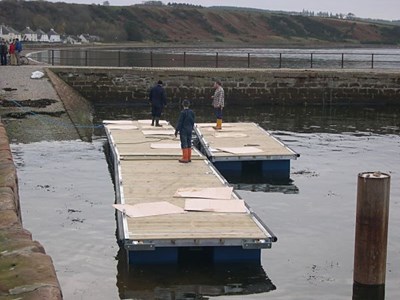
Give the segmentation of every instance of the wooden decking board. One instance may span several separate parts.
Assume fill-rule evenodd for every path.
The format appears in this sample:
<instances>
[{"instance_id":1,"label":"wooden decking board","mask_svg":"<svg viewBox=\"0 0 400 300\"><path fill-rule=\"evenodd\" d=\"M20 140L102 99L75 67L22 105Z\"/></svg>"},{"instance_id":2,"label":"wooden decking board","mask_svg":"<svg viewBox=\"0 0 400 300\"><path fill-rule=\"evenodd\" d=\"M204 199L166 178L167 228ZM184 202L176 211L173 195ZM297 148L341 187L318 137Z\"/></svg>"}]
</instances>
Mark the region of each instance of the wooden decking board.
<instances>
[{"instance_id":1,"label":"wooden decking board","mask_svg":"<svg viewBox=\"0 0 400 300\"><path fill-rule=\"evenodd\" d=\"M255 228L255 224L245 215L241 216L237 214L224 214L202 213L188 213L180 215L171 215L152 217L147 217L142 220L138 219L128 219L129 229L133 236L130 238L139 239L144 239L150 235L155 239L182 239L195 237L199 239L214 238L265 238L265 234L260 230Z\"/></svg>"},{"instance_id":2,"label":"wooden decking board","mask_svg":"<svg viewBox=\"0 0 400 300\"><path fill-rule=\"evenodd\" d=\"M200 153L192 152L194 158L190 164L181 164L176 160L181 154L180 149L151 149L151 143L169 143L178 141L174 136L157 138L145 136L141 130L145 125L147 130L149 124L136 121L126 122L126 130L124 130L124 122L118 123L117 129L112 129L107 132L116 150L122 159L119 163L121 174L122 186L121 190L124 203L132 205L142 203L165 201L183 208L185 204L185 198L173 198L175 192L180 188L192 188L224 187L226 183ZM177 240L194 239L198 240L205 239L267 239L271 237L254 220L250 212L242 213L190 212L181 214L163 215L134 218L126 218L126 225L125 232L129 233L128 239L135 240ZM167 125L160 130L171 130L171 126ZM130 160L127 155L138 158ZM128 129L136 125L139 129ZM232 193L232 198L237 199L236 195ZM126 154L128 159L123 159ZM230 128L234 128L233 124Z\"/></svg>"}]
</instances>

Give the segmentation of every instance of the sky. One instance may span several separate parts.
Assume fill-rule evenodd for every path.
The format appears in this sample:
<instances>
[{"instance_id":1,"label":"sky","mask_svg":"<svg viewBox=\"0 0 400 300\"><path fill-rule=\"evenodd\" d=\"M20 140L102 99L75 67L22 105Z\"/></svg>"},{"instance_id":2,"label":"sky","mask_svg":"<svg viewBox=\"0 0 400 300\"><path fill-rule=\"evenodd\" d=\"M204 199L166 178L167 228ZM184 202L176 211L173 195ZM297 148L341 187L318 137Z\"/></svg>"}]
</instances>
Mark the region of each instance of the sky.
<instances>
[{"instance_id":1,"label":"sky","mask_svg":"<svg viewBox=\"0 0 400 300\"><path fill-rule=\"evenodd\" d=\"M259 8L272 10L295 11L302 11L303 9L316 12L322 11L324 12L341 13L345 14L352 13L358 17L391 20L400 20L400 0L313 0L224 0L220 1L212 0L188 0L184 1L174 0L162 0L166 5L168 2L183 3L187 3L205 6L205 7L218 5L219 6L233 6ZM145 2L142 0L108 0L109 3L116 6L138 4ZM81 3L86 4L101 4L106 0L50 0L54 2Z\"/></svg>"}]
</instances>

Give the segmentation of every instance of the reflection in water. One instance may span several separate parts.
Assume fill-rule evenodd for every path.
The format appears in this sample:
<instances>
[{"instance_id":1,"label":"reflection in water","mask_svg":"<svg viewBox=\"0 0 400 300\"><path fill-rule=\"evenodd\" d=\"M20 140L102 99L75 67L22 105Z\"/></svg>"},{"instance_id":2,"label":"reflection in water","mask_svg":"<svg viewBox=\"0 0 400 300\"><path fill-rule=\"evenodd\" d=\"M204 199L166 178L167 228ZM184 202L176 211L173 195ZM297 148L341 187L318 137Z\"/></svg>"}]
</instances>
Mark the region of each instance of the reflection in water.
<instances>
[{"instance_id":1,"label":"reflection in water","mask_svg":"<svg viewBox=\"0 0 400 300\"><path fill-rule=\"evenodd\" d=\"M362 285L354 282L353 287L353 295L352 300L384 300L385 298L385 285Z\"/></svg>"},{"instance_id":2,"label":"reflection in water","mask_svg":"<svg viewBox=\"0 0 400 300\"><path fill-rule=\"evenodd\" d=\"M256 192L270 192L288 194L295 194L299 193L299 188L295 185L291 179L276 179L269 177L263 176L261 170L253 170L244 168L242 173L240 175L236 175L224 174L224 178L233 186L235 190L242 190Z\"/></svg>"},{"instance_id":3,"label":"reflection in water","mask_svg":"<svg viewBox=\"0 0 400 300\"><path fill-rule=\"evenodd\" d=\"M273 193L294 194L298 194L299 192L299 188L295 185L290 183L286 184L266 183L245 183L238 181L228 181L231 183L235 190L240 190L256 192L269 192Z\"/></svg>"},{"instance_id":4,"label":"reflection in water","mask_svg":"<svg viewBox=\"0 0 400 300\"><path fill-rule=\"evenodd\" d=\"M224 265L206 264L200 261L181 264L177 265L133 266L129 266L126 260L126 253L124 249L120 249L118 256L118 269L117 282L119 293L121 299L144 299L177 300L210 299L207 297L225 295L248 295L268 292L276 289L260 264L238 264Z\"/></svg>"}]
</instances>

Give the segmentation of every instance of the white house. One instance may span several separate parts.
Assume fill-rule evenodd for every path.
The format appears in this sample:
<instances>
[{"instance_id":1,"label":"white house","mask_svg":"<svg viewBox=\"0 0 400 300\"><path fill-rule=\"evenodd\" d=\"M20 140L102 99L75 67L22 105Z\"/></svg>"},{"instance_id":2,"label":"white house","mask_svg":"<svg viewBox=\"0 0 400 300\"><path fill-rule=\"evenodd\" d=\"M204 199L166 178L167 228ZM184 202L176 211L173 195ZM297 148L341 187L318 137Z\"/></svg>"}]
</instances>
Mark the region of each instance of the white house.
<instances>
[{"instance_id":1,"label":"white house","mask_svg":"<svg viewBox=\"0 0 400 300\"><path fill-rule=\"evenodd\" d=\"M37 37L37 41L40 42L49 42L49 37L43 30L39 29L36 30Z\"/></svg>"},{"instance_id":2,"label":"white house","mask_svg":"<svg viewBox=\"0 0 400 300\"><path fill-rule=\"evenodd\" d=\"M9 40L9 32L5 25L0 25L0 38L2 39Z\"/></svg>"},{"instance_id":3,"label":"white house","mask_svg":"<svg viewBox=\"0 0 400 300\"><path fill-rule=\"evenodd\" d=\"M82 34L78 36L79 39L83 44L90 43L89 37L87 35L83 34Z\"/></svg>"},{"instance_id":4,"label":"white house","mask_svg":"<svg viewBox=\"0 0 400 300\"><path fill-rule=\"evenodd\" d=\"M78 40L79 39L71 36L67 36L63 39L63 43L66 44L80 44L82 43Z\"/></svg>"},{"instance_id":5,"label":"white house","mask_svg":"<svg viewBox=\"0 0 400 300\"><path fill-rule=\"evenodd\" d=\"M50 43L51 42L56 43L61 42L61 38L59 34L58 33L53 30L55 29L51 29L48 33Z\"/></svg>"},{"instance_id":6,"label":"white house","mask_svg":"<svg viewBox=\"0 0 400 300\"><path fill-rule=\"evenodd\" d=\"M0 25L0 38L4 39L9 42L10 42L14 39L19 38L17 39L21 39L21 36L18 31L17 31L11 27L10 26Z\"/></svg>"},{"instance_id":7,"label":"white house","mask_svg":"<svg viewBox=\"0 0 400 300\"><path fill-rule=\"evenodd\" d=\"M101 40L102 39L98 36L87 34L82 34L78 36L78 37L82 43L91 43L100 42Z\"/></svg>"},{"instance_id":8,"label":"white house","mask_svg":"<svg viewBox=\"0 0 400 300\"><path fill-rule=\"evenodd\" d=\"M21 32L22 40L25 41L37 42L37 33L30 29L30 27L26 27L26 29Z\"/></svg>"}]
</instances>

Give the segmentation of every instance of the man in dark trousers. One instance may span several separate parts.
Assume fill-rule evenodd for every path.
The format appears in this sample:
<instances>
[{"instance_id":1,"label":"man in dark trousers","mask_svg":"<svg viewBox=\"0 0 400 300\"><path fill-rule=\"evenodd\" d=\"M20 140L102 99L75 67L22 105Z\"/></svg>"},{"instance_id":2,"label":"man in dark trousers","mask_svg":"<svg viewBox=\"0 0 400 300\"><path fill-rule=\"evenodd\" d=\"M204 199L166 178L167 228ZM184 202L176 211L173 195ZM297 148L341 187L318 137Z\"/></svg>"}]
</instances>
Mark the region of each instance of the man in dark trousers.
<instances>
[{"instance_id":1,"label":"man in dark trousers","mask_svg":"<svg viewBox=\"0 0 400 300\"><path fill-rule=\"evenodd\" d=\"M167 103L166 95L165 91L163 87L163 83L160 79L157 84L150 90L149 98L152 108L151 115L152 113L152 121L151 125L154 126L161 127L162 125L158 124L164 107Z\"/></svg>"},{"instance_id":2,"label":"man in dark trousers","mask_svg":"<svg viewBox=\"0 0 400 300\"><path fill-rule=\"evenodd\" d=\"M214 84L215 93L214 94L211 98L213 99L212 105L213 105L215 113L217 119L216 126L212 127L217 130L221 130L222 128L222 122L224 103L224 88L223 90L221 81L216 81Z\"/></svg>"},{"instance_id":3,"label":"man in dark trousers","mask_svg":"<svg viewBox=\"0 0 400 300\"><path fill-rule=\"evenodd\" d=\"M6 41L3 39L1 40L0 49L1 65L7 65L7 61L8 47Z\"/></svg>"},{"instance_id":4,"label":"man in dark trousers","mask_svg":"<svg viewBox=\"0 0 400 300\"><path fill-rule=\"evenodd\" d=\"M195 119L195 115L193 111L189 108L190 102L187 100L183 100L182 104L184 109L180 113L175 133L176 138L179 132L183 157L178 161L181 163L186 163L191 162L192 133L194 125Z\"/></svg>"}]
</instances>

